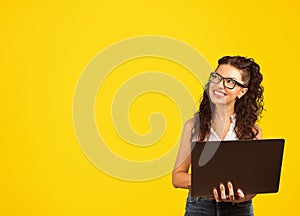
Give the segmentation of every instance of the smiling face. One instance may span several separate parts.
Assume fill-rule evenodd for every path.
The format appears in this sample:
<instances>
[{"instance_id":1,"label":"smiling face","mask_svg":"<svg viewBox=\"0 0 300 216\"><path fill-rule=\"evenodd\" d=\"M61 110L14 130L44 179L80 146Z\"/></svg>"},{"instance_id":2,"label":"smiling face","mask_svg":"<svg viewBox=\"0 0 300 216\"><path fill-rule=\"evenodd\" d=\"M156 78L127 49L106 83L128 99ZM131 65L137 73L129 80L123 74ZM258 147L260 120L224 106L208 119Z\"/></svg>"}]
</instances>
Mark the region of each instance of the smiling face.
<instances>
[{"instance_id":1,"label":"smiling face","mask_svg":"<svg viewBox=\"0 0 300 216\"><path fill-rule=\"evenodd\" d=\"M216 105L223 105L234 106L236 99L240 98L246 93L248 89L246 88L241 87L237 85L232 89L225 88L223 84L223 79L221 82L217 84L210 82L209 87L209 95L212 102ZM216 73L217 73L223 77L227 78L231 78L242 84L245 84L242 80L242 75L243 71L236 68L230 65L226 64L222 64L217 68Z\"/></svg>"}]
</instances>

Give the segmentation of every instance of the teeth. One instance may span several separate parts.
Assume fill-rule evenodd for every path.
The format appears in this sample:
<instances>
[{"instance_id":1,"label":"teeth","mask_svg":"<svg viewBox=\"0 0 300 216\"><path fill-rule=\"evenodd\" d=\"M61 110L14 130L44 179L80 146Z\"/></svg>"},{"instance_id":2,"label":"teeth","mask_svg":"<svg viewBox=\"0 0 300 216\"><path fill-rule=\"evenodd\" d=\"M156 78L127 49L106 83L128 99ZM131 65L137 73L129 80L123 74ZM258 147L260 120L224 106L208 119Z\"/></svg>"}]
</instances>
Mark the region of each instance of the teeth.
<instances>
[{"instance_id":1,"label":"teeth","mask_svg":"<svg viewBox=\"0 0 300 216\"><path fill-rule=\"evenodd\" d=\"M225 94L221 92L217 91L214 91L215 94L219 96L225 96Z\"/></svg>"}]
</instances>

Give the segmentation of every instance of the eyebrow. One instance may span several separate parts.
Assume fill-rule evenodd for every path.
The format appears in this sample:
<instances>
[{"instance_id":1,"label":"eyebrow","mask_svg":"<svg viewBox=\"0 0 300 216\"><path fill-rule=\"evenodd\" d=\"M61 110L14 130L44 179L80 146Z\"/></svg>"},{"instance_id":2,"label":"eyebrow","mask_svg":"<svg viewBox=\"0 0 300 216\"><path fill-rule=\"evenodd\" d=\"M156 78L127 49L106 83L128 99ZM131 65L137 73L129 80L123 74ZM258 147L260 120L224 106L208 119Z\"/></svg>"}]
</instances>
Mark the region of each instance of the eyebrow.
<instances>
[{"instance_id":1,"label":"eyebrow","mask_svg":"<svg viewBox=\"0 0 300 216\"><path fill-rule=\"evenodd\" d=\"M216 72L214 73L216 73L224 78L230 78L234 80L238 81L236 77L224 77L220 74Z\"/></svg>"}]
</instances>

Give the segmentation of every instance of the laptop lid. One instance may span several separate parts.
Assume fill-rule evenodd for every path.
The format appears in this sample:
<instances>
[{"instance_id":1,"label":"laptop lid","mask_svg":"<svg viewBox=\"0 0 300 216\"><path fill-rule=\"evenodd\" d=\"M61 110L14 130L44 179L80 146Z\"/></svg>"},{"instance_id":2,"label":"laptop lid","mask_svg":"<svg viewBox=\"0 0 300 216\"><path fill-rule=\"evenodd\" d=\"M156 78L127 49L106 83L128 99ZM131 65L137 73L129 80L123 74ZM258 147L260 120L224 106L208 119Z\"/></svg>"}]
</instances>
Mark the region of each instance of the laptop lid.
<instances>
[{"instance_id":1,"label":"laptop lid","mask_svg":"<svg viewBox=\"0 0 300 216\"><path fill-rule=\"evenodd\" d=\"M191 161L191 195L194 197L208 197L213 196L213 188L215 187L219 188L219 184L222 182L226 185L228 181L232 181L235 191L239 188L246 194L271 193L278 192L285 139L263 139L261 140L248 140L218 141L194 142L192 146Z\"/></svg>"}]
</instances>

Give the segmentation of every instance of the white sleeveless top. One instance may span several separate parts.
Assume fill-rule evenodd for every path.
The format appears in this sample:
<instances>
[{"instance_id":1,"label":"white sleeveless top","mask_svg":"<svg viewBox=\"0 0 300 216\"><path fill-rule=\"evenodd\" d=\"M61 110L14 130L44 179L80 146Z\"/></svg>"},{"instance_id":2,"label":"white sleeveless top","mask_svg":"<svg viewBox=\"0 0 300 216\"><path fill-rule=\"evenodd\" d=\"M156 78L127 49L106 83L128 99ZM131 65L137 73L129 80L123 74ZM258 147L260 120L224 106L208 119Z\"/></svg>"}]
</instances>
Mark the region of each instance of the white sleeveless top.
<instances>
[{"instance_id":1,"label":"white sleeveless top","mask_svg":"<svg viewBox=\"0 0 300 216\"><path fill-rule=\"evenodd\" d=\"M236 121L235 114L234 114L229 118L231 118L231 122L229 128L229 129L224 139L225 140L237 140L237 137L235 132L234 129ZM213 128L211 128L210 133L210 135L207 140L210 141L218 141L222 139L216 134L216 133Z\"/></svg>"}]
</instances>

